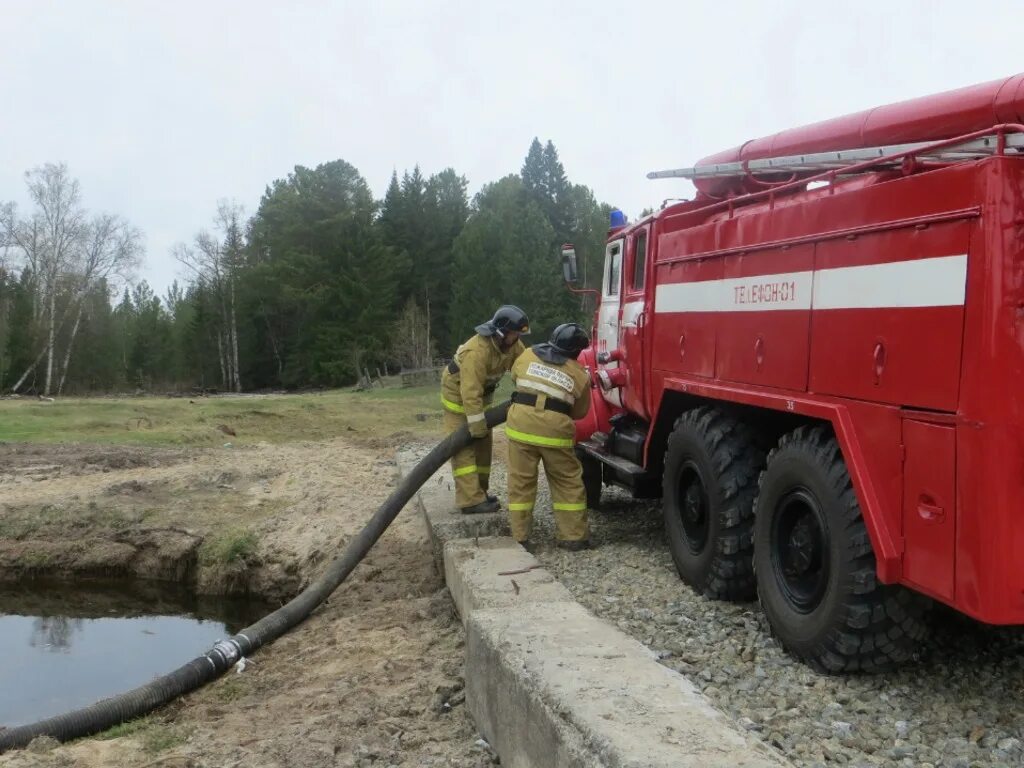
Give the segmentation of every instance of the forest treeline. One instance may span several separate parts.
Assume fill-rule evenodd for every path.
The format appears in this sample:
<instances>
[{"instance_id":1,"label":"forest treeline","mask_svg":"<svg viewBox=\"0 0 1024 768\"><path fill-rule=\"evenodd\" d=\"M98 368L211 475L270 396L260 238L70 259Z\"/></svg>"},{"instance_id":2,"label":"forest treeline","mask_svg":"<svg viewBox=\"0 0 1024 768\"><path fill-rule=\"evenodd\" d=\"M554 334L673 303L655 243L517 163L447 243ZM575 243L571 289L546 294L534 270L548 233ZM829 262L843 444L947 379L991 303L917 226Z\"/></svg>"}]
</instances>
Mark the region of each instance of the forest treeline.
<instances>
[{"instance_id":1,"label":"forest treeline","mask_svg":"<svg viewBox=\"0 0 1024 768\"><path fill-rule=\"evenodd\" d=\"M13 203L0 204L0 392L79 394L132 390L165 391L198 387L235 391L353 384L363 371L416 369L450 354L501 303L515 303L527 311L538 339L559 322L586 319L581 298L565 290L557 251L564 241L576 244L583 284L593 287L598 282L610 207L598 201L588 187L570 182L553 144L533 140L519 173L486 184L470 201L466 178L450 167L427 177L418 167L393 177L382 199L377 199L357 169L343 160L302 168L269 184L252 216L230 201L219 202L208 226L158 258L174 258L188 277L159 296L137 276L144 257L144 233L118 215L89 213L78 183L64 164L48 164L25 173L30 203L23 211Z\"/></svg>"}]
</instances>

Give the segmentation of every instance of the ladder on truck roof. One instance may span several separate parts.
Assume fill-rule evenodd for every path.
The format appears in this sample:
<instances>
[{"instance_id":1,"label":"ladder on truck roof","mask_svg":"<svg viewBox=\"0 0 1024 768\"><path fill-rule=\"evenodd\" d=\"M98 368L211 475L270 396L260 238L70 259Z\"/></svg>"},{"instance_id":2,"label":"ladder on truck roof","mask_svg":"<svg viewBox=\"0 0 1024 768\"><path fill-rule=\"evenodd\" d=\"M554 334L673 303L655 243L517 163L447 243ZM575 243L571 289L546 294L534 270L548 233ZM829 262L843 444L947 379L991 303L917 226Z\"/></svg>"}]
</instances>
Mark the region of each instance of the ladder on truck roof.
<instances>
[{"instance_id":1,"label":"ladder on truck roof","mask_svg":"<svg viewBox=\"0 0 1024 768\"><path fill-rule=\"evenodd\" d=\"M718 178L769 173L793 173L822 172L871 163L871 167L886 167L899 166L904 156L912 152L915 159L925 161L952 162L977 159L990 156L1000 151L998 136L992 134L953 145L924 142L814 153L716 164L650 172L647 179L677 178L694 179ZM1024 132L1003 135L1003 150L1024 151ZM933 151L927 147L936 147Z\"/></svg>"}]
</instances>

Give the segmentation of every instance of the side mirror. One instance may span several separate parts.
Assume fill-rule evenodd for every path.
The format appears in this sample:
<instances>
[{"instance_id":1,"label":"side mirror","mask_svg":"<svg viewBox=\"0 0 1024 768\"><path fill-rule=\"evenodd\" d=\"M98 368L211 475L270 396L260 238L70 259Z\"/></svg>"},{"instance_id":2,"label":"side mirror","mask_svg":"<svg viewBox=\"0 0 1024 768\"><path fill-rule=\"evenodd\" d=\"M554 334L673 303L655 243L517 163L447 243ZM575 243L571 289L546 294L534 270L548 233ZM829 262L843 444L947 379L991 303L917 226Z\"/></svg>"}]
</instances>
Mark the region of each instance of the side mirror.
<instances>
[{"instance_id":1,"label":"side mirror","mask_svg":"<svg viewBox=\"0 0 1024 768\"><path fill-rule=\"evenodd\" d=\"M564 244L561 248L561 252L563 275L566 282L571 285L575 284L578 278L576 254L573 244Z\"/></svg>"}]
</instances>

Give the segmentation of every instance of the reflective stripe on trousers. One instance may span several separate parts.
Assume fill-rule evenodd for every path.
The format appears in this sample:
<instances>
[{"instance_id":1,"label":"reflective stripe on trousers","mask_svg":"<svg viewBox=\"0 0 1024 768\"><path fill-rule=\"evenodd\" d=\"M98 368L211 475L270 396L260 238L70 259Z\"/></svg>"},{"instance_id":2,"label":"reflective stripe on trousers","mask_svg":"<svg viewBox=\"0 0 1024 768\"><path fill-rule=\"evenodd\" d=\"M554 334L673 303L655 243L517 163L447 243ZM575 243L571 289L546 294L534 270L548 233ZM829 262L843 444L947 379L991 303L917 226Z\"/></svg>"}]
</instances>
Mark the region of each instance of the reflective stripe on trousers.
<instances>
[{"instance_id":1,"label":"reflective stripe on trousers","mask_svg":"<svg viewBox=\"0 0 1024 768\"><path fill-rule=\"evenodd\" d=\"M453 477L459 477L465 475L477 473L476 474L490 475L491 470L490 466L485 466L470 465L453 469Z\"/></svg>"},{"instance_id":2,"label":"reflective stripe on trousers","mask_svg":"<svg viewBox=\"0 0 1024 768\"><path fill-rule=\"evenodd\" d=\"M484 501L489 482L489 476L491 464L492 440L490 433L486 437L473 440L469 445L455 453L450 461L455 489L455 503L457 507L462 508L473 506ZM447 435L467 425L466 417L446 409L443 413L443 425Z\"/></svg>"},{"instance_id":3,"label":"reflective stripe on trousers","mask_svg":"<svg viewBox=\"0 0 1024 768\"><path fill-rule=\"evenodd\" d=\"M565 447L570 448L574 446L574 438L560 438L537 435L522 432L506 427L506 434L509 439L518 442L543 447L556 447L560 448Z\"/></svg>"},{"instance_id":4,"label":"reflective stripe on trousers","mask_svg":"<svg viewBox=\"0 0 1024 768\"><path fill-rule=\"evenodd\" d=\"M538 477L538 463L543 462L550 490L558 540L575 541L588 538L588 527L586 497L582 479L582 470L578 459L570 447L535 446L522 442L510 442L508 464L508 495L509 521L512 535L518 542L529 539L532 528Z\"/></svg>"}]
</instances>

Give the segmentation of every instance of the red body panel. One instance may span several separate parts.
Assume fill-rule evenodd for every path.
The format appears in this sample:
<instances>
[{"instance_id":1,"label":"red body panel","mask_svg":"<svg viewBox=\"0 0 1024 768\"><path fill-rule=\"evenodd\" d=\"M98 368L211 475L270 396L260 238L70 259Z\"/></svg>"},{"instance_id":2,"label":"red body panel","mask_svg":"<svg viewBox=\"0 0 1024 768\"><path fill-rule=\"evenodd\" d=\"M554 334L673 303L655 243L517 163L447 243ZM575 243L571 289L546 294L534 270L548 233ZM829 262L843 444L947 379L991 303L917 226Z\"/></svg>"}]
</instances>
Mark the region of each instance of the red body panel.
<instances>
[{"instance_id":1,"label":"red body panel","mask_svg":"<svg viewBox=\"0 0 1024 768\"><path fill-rule=\"evenodd\" d=\"M883 581L903 583L987 622L1024 624L1024 391L1024 158L1000 156L904 176L879 174L838 183L831 188L729 208L684 204L666 209L641 224L650 228L646 316L638 341L622 360L630 382L643 382L645 409L655 421L670 391L824 419L834 426L865 520ZM591 417L577 429L580 440L608 428L609 406L597 396ZM627 391L623 399L639 417L645 415Z\"/></svg>"}]
</instances>

